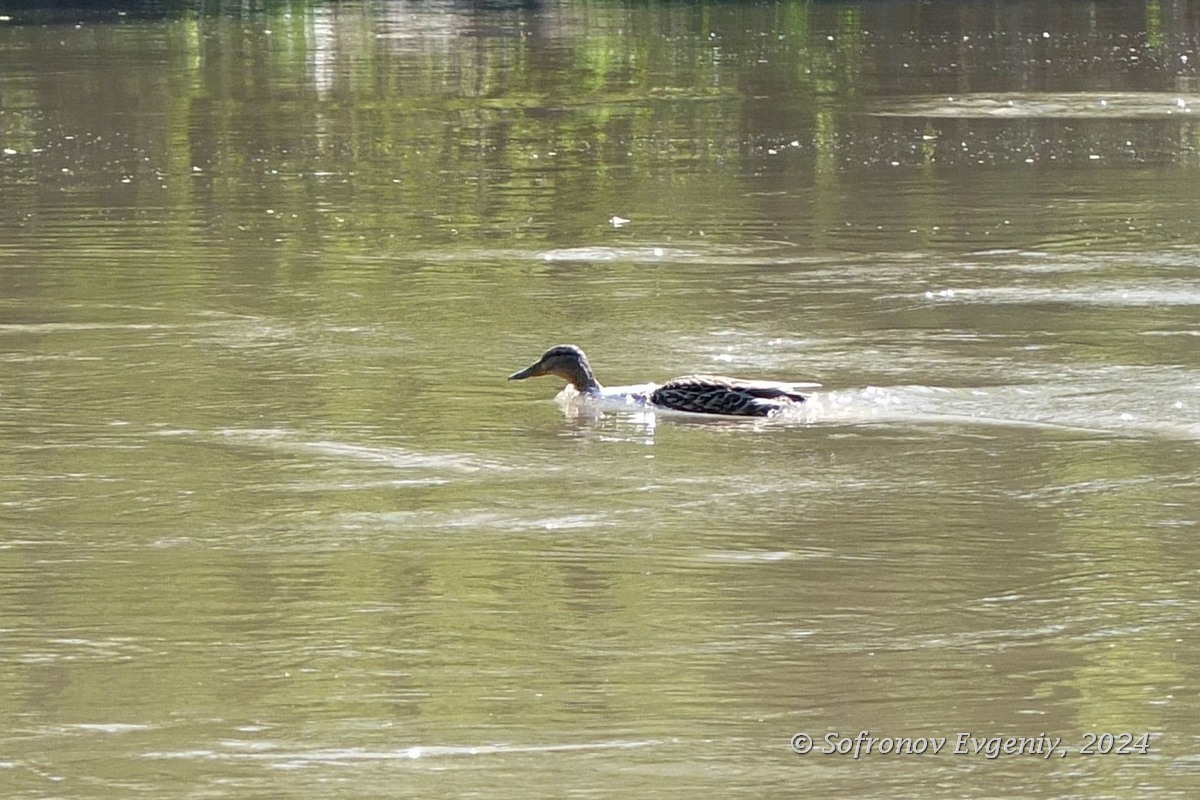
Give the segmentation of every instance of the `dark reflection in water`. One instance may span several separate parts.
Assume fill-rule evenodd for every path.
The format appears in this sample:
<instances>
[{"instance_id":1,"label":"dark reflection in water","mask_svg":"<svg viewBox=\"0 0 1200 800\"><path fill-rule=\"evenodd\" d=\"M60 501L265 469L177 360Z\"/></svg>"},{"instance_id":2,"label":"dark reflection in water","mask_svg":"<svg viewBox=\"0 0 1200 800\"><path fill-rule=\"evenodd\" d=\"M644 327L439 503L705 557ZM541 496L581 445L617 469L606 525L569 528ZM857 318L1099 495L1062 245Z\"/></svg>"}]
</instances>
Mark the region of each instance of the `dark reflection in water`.
<instances>
[{"instance_id":1,"label":"dark reflection in water","mask_svg":"<svg viewBox=\"0 0 1200 800\"><path fill-rule=\"evenodd\" d=\"M1196 3L420 3L9 5L0 10L0 649L0 771L10 797L320 796L793 796L916 797L1051 796L1186 797L1194 781L1198 394L1196 108ZM600 410L503 377L558 341L576 341L614 385L703 372L822 382L798 414L758 422ZM792 733L889 736L1062 736L1067 758L796 756ZM1149 754L1084 757L1085 733L1151 733Z\"/></svg>"}]
</instances>

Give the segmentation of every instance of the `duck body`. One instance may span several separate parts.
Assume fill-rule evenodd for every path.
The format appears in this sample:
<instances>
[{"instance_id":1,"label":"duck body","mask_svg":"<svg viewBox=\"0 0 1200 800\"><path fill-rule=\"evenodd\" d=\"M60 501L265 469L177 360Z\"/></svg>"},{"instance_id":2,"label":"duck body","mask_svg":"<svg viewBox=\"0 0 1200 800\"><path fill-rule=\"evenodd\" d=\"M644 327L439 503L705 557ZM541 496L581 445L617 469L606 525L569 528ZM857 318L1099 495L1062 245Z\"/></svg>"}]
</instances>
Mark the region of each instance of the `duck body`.
<instances>
[{"instance_id":1,"label":"duck body","mask_svg":"<svg viewBox=\"0 0 1200 800\"><path fill-rule=\"evenodd\" d=\"M738 379L712 375L687 375L660 385L652 384L606 388L597 381L582 350L574 345L560 345L546 351L536 363L509 376L509 380L518 380L545 375L555 375L568 381L580 394L608 402L699 414L734 416L767 417L804 402L805 398L799 391L800 387L816 385Z\"/></svg>"},{"instance_id":2,"label":"duck body","mask_svg":"<svg viewBox=\"0 0 1200 800\"><path fill-rule=\"evenodd\" d=\"M794 385L765 381L750 381L710 375L691 375L674 379L656 388L650 395L650 403L655 406L684 412L742 416L768 416L805 401L805 397L795 390Z\"/></svg>"}]
</instances>

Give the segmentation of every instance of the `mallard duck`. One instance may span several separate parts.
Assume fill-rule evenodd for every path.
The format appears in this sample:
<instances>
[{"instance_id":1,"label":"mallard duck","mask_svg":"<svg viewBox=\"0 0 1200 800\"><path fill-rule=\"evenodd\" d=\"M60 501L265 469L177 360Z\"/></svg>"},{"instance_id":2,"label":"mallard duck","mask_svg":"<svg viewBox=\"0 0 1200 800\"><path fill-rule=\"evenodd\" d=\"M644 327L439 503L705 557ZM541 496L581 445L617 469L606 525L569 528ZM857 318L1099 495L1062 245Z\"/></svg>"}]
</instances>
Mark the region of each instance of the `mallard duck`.
<instances>
[{"instance_id":1,"label":"mallard duck","mask_svg":"<svg viewBox=\"0 0 1200 800\"><path fill-rule=\"evenodd\" d=\"M547 375L553 375L564 379L582 395L629 404L703 414L765 417L803 402L806 398L796 390L801 387L818 385L745 380L709 375L691 375L678 378L661 385L650 384L604 388L595 377L583 351L575 345L559 345L549 349L533 364L510 375L508 380L518 380Z\"/></svg>"}]
</instances>

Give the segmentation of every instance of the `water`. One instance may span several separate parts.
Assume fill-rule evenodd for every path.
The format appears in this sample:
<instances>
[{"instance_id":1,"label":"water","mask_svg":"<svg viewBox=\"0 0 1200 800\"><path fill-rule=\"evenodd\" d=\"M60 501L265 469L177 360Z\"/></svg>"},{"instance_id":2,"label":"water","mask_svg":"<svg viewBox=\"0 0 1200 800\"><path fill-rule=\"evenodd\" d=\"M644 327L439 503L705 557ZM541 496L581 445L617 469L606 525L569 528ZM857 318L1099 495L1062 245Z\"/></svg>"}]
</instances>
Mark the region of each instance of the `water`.
<instances>
[{"instance_id":1,"label":"water","mask_svg":"<svg viewBox=\"0 0 1200 800\"><path fill-rule=\"evenodd\" d=\"M409 3L4 10L0 33L0 786L5 797L671 797L1191 797L1195 790L1197 442L1200 438L1197 302L1196 11L1190 3L988 4L415 4ZM801 411L763 421L589 409L548 379L508 384L505 377L560 341L583 345L602 382L621 385L700 371L822 383ZM949 738L940 755L796 755L792 735L859 735ZM1063 739L1053 757L951 753L958 735ZM1083 755L1088 733L1150 733L1148 753Z\"/></svg>"}]
</instances>

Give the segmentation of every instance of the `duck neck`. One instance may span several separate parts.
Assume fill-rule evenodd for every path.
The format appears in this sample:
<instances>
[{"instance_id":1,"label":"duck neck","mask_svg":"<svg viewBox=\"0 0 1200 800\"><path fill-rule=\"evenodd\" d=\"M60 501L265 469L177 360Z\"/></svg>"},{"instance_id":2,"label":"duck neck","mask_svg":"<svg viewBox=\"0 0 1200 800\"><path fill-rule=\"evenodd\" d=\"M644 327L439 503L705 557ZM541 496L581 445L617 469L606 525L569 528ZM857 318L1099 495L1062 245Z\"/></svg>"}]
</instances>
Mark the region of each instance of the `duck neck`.
<instances>
[{"instance_id":1,"label":"duck neck","mask_svg":"<svg viewBox=\"0 0 1200 800\"><path fill-rule=\"evenodd\" d=\"M586 360L582 360L572 365L570 371L562 375L580 394L595 394L601 390L602 386L596 378Z\"/></svg>"}]
</instances>

